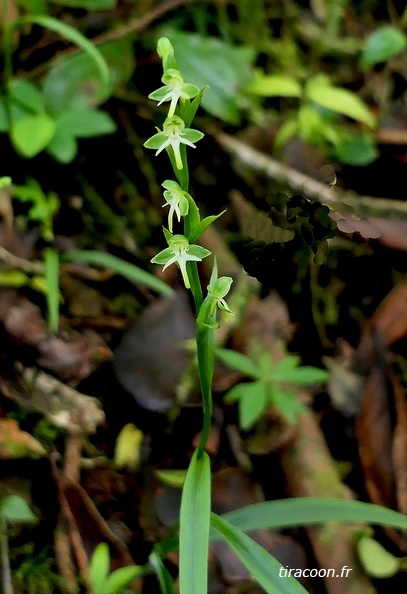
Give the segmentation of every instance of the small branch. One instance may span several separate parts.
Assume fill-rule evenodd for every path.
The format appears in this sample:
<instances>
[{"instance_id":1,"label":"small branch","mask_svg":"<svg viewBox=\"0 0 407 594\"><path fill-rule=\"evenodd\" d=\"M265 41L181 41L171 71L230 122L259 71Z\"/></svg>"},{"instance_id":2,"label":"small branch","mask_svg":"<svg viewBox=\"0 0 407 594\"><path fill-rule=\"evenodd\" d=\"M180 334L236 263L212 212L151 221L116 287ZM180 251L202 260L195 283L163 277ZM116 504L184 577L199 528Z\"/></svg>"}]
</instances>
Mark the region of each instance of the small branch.
<instances>
[{"instance_id":1,"label":"small branch","mask_svg":"<svg viewBox=\"0 0 407 594\"><path fill-rule=\"evenodd\" d=\"M309 199L317 201L342 214L346 215L391 218L407 220L407 201L396 200L366 196L361 196L353 192L339 189L335 187L330 187L292 168L285 165L229 135L222 133L215 133L215 138L220 145L240 162L272 179L285 184L292 190L306 195Z\"/></svg>"},{"instance_id":2,"label":"small branch","mask_svg":"<svg viewBox=\"0 0 407 594\"><path fill-rule=\"evenodd\" d=\"M14 594L13 589L11 573L9 561L9 548L8 543L7 524L5 519L0 513L0 554L1 552L0 561L0 570L1 580L0 585L2 594Z\"/></svg>"}]
</instances>

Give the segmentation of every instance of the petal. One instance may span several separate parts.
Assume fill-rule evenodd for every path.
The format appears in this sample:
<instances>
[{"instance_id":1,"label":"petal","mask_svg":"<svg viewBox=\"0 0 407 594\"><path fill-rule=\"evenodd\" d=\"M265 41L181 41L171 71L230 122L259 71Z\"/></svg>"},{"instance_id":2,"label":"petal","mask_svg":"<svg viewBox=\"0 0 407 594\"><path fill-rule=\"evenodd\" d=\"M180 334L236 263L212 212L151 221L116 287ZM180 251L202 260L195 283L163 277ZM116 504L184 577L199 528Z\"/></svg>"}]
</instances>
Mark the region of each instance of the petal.
<instances>
[{"instance_id":1,"label":"petal","mask_svg":"<svg viewBox=\"0 0 407 594\"><path fill-rule=\"evenodd\" d=\"M201 246L193 244L189 246L188 251L188 256L192 256L196 257L201 260L202 259L210 255L211 253L210 251L206 249Z\"/></svg>"},{"instance_id":2,"label":"petal","mask_svg":"<svg viewBox=\"0 0 407 594\"><path fill-rule=\"evenodd\" d=\"M164 86L154 91L148 95L148 98L153 100L160 101L164 101L166 96L170 93L171 93L171 89L167 86Z\"/></svg>"},{"instance_id":3,"label":"petal","mask_svg":"<svg viewBox=\"0 0 407 594\"><path fill-rule=\"evenodd\" d=\"M194 129L186 128L181 132L181 136L189 141L194 143L198 141L204 137L203 133L199 131Z\"/></svg>"},{"instance_id":4,"label":"petal","mask_svg":"<svg viewBox=\"0 0 407 594\"><path fill-rule=\"evenodd\" d=\"M160 252L155 256L151 259L151 263L158 264L166 264L166 263L173 255L173 250L170 248L166 248Z\"/></svg>"},{"instance_id":5,"label":"petal","mask_svg":"<svg viewBox=\"0 0 407 594\"><path fill-rule=\"evenodd\" d=\"M166 141L159 147L155 154L155 156L156 156L162 152L167 146L171 145L171 140L167 137Z\"/></svg>"}]
</instances>

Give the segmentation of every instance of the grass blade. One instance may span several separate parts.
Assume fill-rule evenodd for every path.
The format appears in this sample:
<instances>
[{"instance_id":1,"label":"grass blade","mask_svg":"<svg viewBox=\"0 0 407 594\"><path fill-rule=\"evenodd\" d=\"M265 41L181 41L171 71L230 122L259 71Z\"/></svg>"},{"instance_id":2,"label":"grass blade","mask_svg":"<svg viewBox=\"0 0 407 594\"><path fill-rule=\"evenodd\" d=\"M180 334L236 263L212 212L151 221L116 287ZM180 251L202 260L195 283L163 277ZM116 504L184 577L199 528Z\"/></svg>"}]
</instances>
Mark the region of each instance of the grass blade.
<instances>
[{"instance_id":1,"label":"grass blade","mask_svg":"<svg viewBox=\"0 0 407 594\"><path fill-rule=\"evenodd\" d=\"M63 260L67 261L87 263L111 269L116 273L126 278L130 281L136 283L146 286L165 296L172 296L174 293L173 289L150 273L111 254L95 251L78 250L64 254Z\"/></svg>"},{"instance_id":2,"label":"grass blade","mask_svg":"<svg viewBox=\"0 0 407 594\"><path fill-rule=\"evenodd\" d=\"M156 552L150 554L149 560L155 572L160 585L161 590L162 594L176 594L176 592L172 577L164 565L161 559Z\"/></svg>"},{"instance_id":3,"label":"grass blade","mask_svg":"<svg viewBox=\"0 0 407 594\"><path fill-rule=\"evenodd\" d=\"M256 580L268 594L305 594L307 591L291 576L283 577L279 575L280 569L283 567L280 562L271 555L262 547L243 532L216 514L211 514L211 525L215 532L229 545L252 575Z\"/></svg>"},{"instance_id":4,"label":"grass blade","mask_svg":"<svg viewBox=\"0 0 407 594\"><path fill-rule=\"evenodd\" d=\"M204 451L199 459L197 449L193 455L187 474L182 495L180 519L180 594L207 594L208 554L210 515L210 484L211 480L209 456Z\"/></svg>"},{"instance_id":5,"label":"grass blade","mask_svg":"<svg viewBox=\"0 0 407 594\"><path fill-rule=\"evenodd\" d=\"M57 252L52 248L46 248L44 251L44 263L45 275L47 283L47 290L46 294L47 304L48 328L50 332L54 333L58 330L59 324L59 257Z\"/></svg>"},{"instance_id":6,"label":"grass blade","mask_svg":"<svg viewBox=\"0 0 407 594\"><path fill-rule=\"evenodd\" d=\"M304 497L282 500L262 502L251 505L226 513L222 517L236 527L245 532L262 528L270 528L277 529L322 523L328 521L361 522L392 527L407 531L407 516L381 506L357 501L329 498Z\"/></svg>"}]
</instances>

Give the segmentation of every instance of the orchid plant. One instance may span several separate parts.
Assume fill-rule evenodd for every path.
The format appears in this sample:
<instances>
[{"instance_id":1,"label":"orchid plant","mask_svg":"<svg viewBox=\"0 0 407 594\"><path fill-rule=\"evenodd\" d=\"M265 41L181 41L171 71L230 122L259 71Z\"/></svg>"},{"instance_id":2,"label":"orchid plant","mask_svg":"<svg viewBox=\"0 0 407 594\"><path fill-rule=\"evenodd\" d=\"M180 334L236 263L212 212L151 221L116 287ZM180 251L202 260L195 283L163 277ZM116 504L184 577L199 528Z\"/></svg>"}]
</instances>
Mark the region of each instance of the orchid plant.
<instances>
[{"instance_id":1,"label":"orchid plant","mask_svg":"<svg viewBox=\"0 0 407 594\"><path fill-rule=\"evenodd\" d=\"M209 216L201 220L198 207L188 190L189 180L186 147L195 148L195 143L203 138L203 133L190 127L201 100L203 89L199 90L195 85L185 82L175 60L173 47L167 38L160 38L157 50L162 61L164 73L162 79L164 86L150 94L150 98L161 104L169 101L169 110L162 129L145 142L145 147L156 150L156 154L167 151L176 179L162 182L165 207L169 206L168 229L164 228L164 235L168 245L151 260L165 268L175 264L180 270L185 287L191 290L195 303L197 356L203 408L203 424L200 441L192 456L186 475L182 493L179 534L179 543L171 534L156 544L142 573L155 572L163 594L175 594L176 590L173 580L162 559L179 544L179 594L208 594L208 551L210 538L220 538L226 542L267 594L306 594L306 589L272 556L245 533L259 528L287 528L304 524L315 524L328 521L366 522L407 529L407 519L401 514L382 507L362 502L328 498L296 498L288 500L262 502L219 516L211 512L211 473L209 456L205 450L211 426L212 404L211 388L214 370L215 340L218 310L232 314L225 299L232 285L232 278L224 276L219 278L215 260L205 299L198 272L197 263L210 256L210 251L197 244L204 230L223 213ZM183 227L183 233L173 233L175 225Z\"/></svg>"}]
</instances>

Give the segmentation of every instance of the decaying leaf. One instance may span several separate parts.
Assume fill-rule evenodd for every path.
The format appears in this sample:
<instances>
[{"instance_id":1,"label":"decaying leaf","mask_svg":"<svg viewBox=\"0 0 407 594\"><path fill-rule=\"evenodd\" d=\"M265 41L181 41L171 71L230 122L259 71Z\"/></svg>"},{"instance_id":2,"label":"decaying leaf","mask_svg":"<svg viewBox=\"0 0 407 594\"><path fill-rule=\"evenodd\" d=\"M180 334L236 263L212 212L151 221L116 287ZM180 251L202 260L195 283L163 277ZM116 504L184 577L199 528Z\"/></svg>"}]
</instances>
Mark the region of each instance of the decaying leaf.
<instances>
[{"instance_id":1,"label":"decaying leaf","mask_svg":"<svg viewBox=\"0 0 407 594\"><path fill-rule=\"evenodd\" d=\"M10 459L28 457L36 458L46 455L46 451L38 441L28 433L20 429L17 422L13 419L0 419L0 459Z\"/></svg>"}]
</instances>

